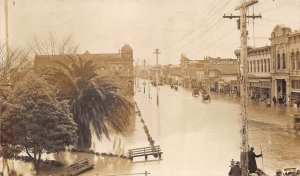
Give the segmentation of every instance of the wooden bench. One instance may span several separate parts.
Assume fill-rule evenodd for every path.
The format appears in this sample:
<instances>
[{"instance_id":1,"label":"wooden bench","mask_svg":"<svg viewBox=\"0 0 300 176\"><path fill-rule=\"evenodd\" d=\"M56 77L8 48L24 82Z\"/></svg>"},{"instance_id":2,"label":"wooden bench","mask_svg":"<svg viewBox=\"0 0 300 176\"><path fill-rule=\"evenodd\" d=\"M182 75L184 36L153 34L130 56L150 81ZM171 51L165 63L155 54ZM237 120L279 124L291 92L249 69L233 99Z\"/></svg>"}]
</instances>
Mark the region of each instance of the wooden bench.
<instances>
[{"instance_id":1,"label":"wooden bench","mask_svg":"<svg viewBox=\"0 0 300 176\"><path fill-rule=\"evenodd\" d=\"M67 165L66 173L67 171L67 176L75 176L87 171L88 170L93 169L94 165L94 164L91 163L87 160L89 159L84 159L82 160L81 160L75 163L68 166Z\"/></svg>"},{"instance_id":2,"label":"wooden bench","mask_svg":"<svg viewBox=\"0 0 300 176\"><path fill-rule=\"evenodd\" d=\"M153 155L156 159L156 157L160 157L158 158L161 159L161 154L163 153L160 148L160 146L156 146L152 147L147 147L131 149L128 151L129 155L129 157L132 161L134 157L137 157L144 156L146 161L148 159L148 155Z\"/></svg>"}]
</instances>

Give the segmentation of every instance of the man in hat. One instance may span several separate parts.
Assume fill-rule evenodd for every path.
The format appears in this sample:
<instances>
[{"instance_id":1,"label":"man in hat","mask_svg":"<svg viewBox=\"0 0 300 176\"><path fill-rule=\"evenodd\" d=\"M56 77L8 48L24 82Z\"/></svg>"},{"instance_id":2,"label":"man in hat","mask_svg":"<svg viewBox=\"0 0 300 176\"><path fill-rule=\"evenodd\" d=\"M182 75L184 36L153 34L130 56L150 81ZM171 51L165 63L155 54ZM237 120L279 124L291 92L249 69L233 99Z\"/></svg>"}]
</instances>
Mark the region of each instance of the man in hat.
<instances>
[{"instance_id":1,"label":"man in hat","mask_svg":"<svg viewBox=\"0 0 300 176\"><path fill-rule=\"evenodd\" d=\"M276 175L274 176L282 176L282 171L280 169L276 171Z\"/></svg>"},{"instance_id":2,"label":"man in hat","mask_svg":"<svg viewBox=\"0 0 300 176\"><path fill-rule=\"evenodd\" d=\"M251 147L249 152L248 153L248 167L249 173L255 173L257 170L257 168L256 159L254 158L258 157L262 157L262 154L256 155L254 152L254 147Z\"/></svg>"},{"instance_id":3,"label":"man in hat","mask_svg":"<svg viewBox=\"0 0 300 176\"><path fill-rule=\"evenodd\" d=\"M231 168L228 175L231 176L241 176L242 172L241 168L240 167L240 162L238 161L236 161L234 166L232 167Z\"/></svg>"}]
</instances>

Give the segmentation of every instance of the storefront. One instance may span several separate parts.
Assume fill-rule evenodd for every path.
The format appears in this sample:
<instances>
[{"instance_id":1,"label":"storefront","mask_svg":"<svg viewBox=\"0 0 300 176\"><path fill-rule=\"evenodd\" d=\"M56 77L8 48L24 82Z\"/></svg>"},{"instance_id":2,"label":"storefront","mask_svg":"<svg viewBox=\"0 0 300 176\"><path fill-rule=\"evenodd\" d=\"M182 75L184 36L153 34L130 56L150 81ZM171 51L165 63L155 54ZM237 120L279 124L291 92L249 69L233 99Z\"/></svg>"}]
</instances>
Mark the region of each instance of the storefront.
<instances>
[{"instance_id":1,"label":"storefront","mask_svg":"<svg viewBox=\"0 0 300 176\"><path fill-rule=\"evenodd\" d=\"M271 81L269 80L260 80L261 86L261 90L260 94L262 99L272 98L271 97Z\"/></svg>"},{"instance_id":2,"label":"storefront","mask_svg":"<svg viewBox=\"0 0 300 176\"><path fill-rule=\"evenodd\" d=\"M255 98L259 98L263 100L270 98L271 92L271 81L267 79L261 79L257 80L250 80L249 83L250 81L249 93L252 98L257 97Z\"/></svg>"},{"instance_id":3,"label":"storefront","mask_svg":"<svg viewBox=\"0 0 300 176\"><path fill-rule=\"evenodd\" d=\"M259 80L249 80L249 85L250 83L249 88L249 94L252 100L254 97L259 97L260 95L260 84Z\"/></svg>"},{"instance_id":4,"label":"storefront","mask_svg":"<svg viewBox=\"0 0 300 176\"><path fill-rule=\"evenodd\" d=\"M300 99L300 80L297 80L300 78L290 78L292 79L291 82L291 101L294 101Z\"/></svg>"}]
</instances>

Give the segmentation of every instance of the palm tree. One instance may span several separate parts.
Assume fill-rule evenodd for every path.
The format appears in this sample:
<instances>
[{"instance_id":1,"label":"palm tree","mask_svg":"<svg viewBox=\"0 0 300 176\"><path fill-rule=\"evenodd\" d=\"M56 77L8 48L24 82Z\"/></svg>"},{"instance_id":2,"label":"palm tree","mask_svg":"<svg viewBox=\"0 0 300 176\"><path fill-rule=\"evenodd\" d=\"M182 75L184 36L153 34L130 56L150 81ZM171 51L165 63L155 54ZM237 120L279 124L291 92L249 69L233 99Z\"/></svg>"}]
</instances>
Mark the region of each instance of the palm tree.
<instances>
[{"instance_id":1,"label":"palm tree","mask_svg":"<svg viewBox=\"0 0 300 176\"><path fill-rule=\"evenodd\" d=\"M115 84L110 80L104 77L100 77L97 73L97 65L91 60L84 61L80 56L70 55L65 55L64 60L55 62L44 74L45 78L52 84L55 86L55 90L57 93L57 98L60 100L68 100L76 123L78 124L79 132L79 138L77 147L80 148L87 149L91 147L91 136L90 123L94 128L98 139L101 140L103 133L109 140L108 125L117 132L122 133L127 130L130 122L130 117L133 112L134 107L132 102L126 97L119 85Z\"/></svg>"}]
</instances>

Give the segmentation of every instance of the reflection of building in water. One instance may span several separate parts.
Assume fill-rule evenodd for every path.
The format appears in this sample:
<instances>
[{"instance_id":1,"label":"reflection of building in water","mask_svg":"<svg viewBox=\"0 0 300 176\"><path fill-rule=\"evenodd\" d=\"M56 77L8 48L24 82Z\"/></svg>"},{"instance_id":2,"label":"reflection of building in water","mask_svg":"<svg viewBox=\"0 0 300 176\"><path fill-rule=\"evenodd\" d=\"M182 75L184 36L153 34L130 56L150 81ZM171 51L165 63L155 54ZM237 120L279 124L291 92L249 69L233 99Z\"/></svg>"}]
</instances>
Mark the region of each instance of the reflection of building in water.
<instances>
[{"instance_id":1,"label":"reflection of building in water","mask_svg":"<svg viewBox=\"0 0 300 176\"><path fill-rule=\"evenodd\" d=\"M128 93L133 93L133 52L132 48L128 45L124 45L119 53L92 54L87 51L82 54L76 54L84 60L94 60L97 65L99 69L98 72L100 76L114 76L112 77L121 81L127 85ZM68 62L68 59L64 59L68 55L36 55L34 63L34 68L36 72L43 73L49 65L53 65L55 61Z\"/></svg>"}]
</instances>

